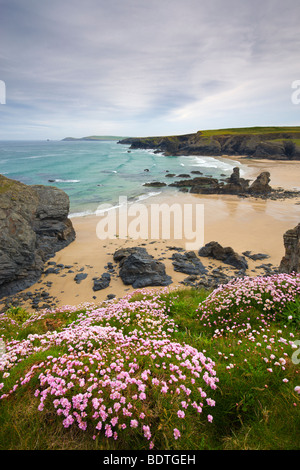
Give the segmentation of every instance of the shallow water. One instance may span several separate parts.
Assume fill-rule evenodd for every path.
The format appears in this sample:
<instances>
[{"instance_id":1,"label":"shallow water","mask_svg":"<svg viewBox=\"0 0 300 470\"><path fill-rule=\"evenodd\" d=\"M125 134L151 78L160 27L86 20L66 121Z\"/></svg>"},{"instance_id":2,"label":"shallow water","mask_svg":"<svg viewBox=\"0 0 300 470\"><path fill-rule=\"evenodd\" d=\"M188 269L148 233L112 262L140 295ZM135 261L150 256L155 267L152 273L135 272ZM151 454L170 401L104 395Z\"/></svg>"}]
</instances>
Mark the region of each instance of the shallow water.
<instances>
[{"instance_id":1,"label":"shallow water","mask_svg":"<svg viewBox=\"0 0 300 470\"><path fill-rule=\"evenodd\" d=\"M129 150L129 146L118 144L114 141L89 142L85 141L1 141L0 146L0 173L27 184L33 184L54 185L64 190L70 196L70 212L72 216L95 213L99 204L107 203L118 204L119 196L125 196L130 200L143 200L148 197L168 191L168 187L156 188L143 186L145 182L160 181L170 184L176 178L165 178L168 171L177 175L197 170L202 172L204 176L211 176L219 178L229 177L234 166L239 166L243 176L243 165L239 162L203 156L193 156L167 157L150 150Z\"/></svg>"}]
</instances>

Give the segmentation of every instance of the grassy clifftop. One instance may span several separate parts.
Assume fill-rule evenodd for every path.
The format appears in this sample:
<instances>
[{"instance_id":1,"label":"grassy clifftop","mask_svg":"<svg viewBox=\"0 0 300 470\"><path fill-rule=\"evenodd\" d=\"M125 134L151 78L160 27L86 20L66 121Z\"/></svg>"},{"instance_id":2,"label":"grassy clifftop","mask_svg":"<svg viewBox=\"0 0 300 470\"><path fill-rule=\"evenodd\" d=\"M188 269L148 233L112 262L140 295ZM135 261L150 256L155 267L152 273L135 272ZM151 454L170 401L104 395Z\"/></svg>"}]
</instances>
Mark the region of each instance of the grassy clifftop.
<instances>
[{"instance_id":1,"label":"grassy clifftop","mask_svg":"<svg viewBox=\"0 0 300 470\"><path fill-rule=\"evenodd\" d=\"M214 130L201 130L196 133L183 135L139 138L131 138L120 140L119 143L130 145L132 149L142 148L147 149L154 149L162 152L166 155L197 155L220 156L225 154L230 156L244 155L253 158L260 158L283 160L300 160L300 126L292 127L266 127L234 128Z\"/></svg>"}]
</instances>

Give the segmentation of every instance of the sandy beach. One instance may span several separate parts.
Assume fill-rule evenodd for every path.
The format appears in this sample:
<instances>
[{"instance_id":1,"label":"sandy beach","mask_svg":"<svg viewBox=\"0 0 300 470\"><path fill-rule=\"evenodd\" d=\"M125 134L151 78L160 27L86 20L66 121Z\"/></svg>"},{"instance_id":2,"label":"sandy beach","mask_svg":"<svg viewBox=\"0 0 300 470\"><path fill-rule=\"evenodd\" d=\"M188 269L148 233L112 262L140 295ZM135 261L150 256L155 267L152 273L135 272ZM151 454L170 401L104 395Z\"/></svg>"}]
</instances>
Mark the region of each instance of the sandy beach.
<instances>
[{"instance_id":1,"label":"sandy beach","mask_svg":"<svg viewBox=\"0 0 300 470\"><path fill-rule=\"evenodd\" d=\"M63 250L59 252L50 261L63 266L58 274L43 274L40 281L26 290L32 292L43 289L55 298L56 305L77 305L87 301L98 304L107 299L107 294L113 294L118 298L122 297L126 292L134 290L131 286L125 286L118 275L118 266L113 260L113 253L121 247L144 246L151 255L165 264L167 274L171 276L173 281L172 286L178 286L188 275L174 271L171 257L173 252L170 247L179 247L187 250L186 239L175 239L172 224L169 238L158 238L144 237L136 240L129 237L118 237L114 239L100 240L97 235L97 227L102 217L96 216L74 217L72 221L76 232L76 240ZM296 226L300 219L300 198L281 200L266 200L254 198L241 198L237 196L194 195L173 190L143 201L149 211L152 204L177 204L181 207L188 205L194 208L200 204L204 209L204 244L215 240L223 246L230 246L239 254L248 251L270 255L266 262L278 267L284 254L283 235L287 230ZM263 171L270 171L272 187L282 187L286 189L300 189L300 162L255 161L239 157L233 160L246 164L244 177L253 180ZM93 278L101 276L107 269L107 262L114 263L116 274L112 275L110 286L97 292L93 292ZM257 268L262 262L248 259L249 267L247 274L252 276L262 274L264 270ZM217 261L206 258L200 258L204 265L212 270L221 264ZM80 272L86 273L87 277L79 283L75 283L74 276ZM233 273L237 271L227 266L226 270ZM31 309L30 302L26 308Z\"/></svg>"}]
</instances>

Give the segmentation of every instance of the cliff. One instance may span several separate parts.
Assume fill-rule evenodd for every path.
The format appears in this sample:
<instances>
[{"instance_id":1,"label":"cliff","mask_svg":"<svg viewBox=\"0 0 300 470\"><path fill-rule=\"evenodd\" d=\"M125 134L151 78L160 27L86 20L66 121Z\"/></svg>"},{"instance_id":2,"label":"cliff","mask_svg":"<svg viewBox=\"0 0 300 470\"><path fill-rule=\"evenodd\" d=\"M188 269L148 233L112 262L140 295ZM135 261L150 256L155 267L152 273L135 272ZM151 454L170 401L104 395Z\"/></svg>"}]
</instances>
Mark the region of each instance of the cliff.
<instances>
[{"instance_id":1,"label":"cliff","mask_svg":"<svg viewBox=\"0 0 300 470\"><path fill-rule=\"evenodd\" d=\"M28 186L0 175L0 298L13 294L28 287L38 280L43 270L44 262L75 239L75 232L71 222L68 218L69 208L69 198L63 191L55 187L37 185L33 186Z\"/></svg>"},{"instance_id":2,"label":"cliff","mask_svg":"<svg viewBox=\"0 0 300 470\"><path fill-rule=\"evenodd\" d=\"M285 254L282 260L279 268L280 272L285 273L290 273L294 272L299 273L300 271L300 223L295 228L288 230L284 235L284 240Z\"/></svg>"},{"instance_id":3,"label":"cliff","mask_svg":"<svg viewBox=\"0 0 300 470\"><path fill-rule=\"evenodd\" d=\"M253 128L248 128L199 131L197 133L175 136L150 137L142 138L129 138L121 140L117 143L130 145L132 149L153 149L166 155L195 155L218 156L226 155L233 156L244 155L251 158L262 159L291 160L300 160L300 127L257 127Z\"/></svg>"}]
</instances>

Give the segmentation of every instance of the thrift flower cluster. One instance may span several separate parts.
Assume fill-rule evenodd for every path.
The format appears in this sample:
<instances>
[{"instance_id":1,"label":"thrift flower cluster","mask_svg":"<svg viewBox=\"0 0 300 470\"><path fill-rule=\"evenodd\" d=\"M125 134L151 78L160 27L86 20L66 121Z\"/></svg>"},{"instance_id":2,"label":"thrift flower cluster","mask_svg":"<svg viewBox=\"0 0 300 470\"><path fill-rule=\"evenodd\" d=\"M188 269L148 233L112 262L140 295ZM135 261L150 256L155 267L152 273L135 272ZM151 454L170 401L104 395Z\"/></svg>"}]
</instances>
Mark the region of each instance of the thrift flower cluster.
<instances>
[{"instance_id":1,"label":"thrift flower cluster","mask_svg":"<svg viewBox=\"0 0 300 470\"><path fill-rule=\"evenodd\" d=\"M199 305L198 314L200 322L209 329L214 331L215 337L224 335L237 329L245 329L247 330L255 325L263 325L267 326L270 322L275 322L281 314L284 308L288 303L293 302L300 294L300 274L277 274L272 276L251 278L236 279L225 285L220 286L210 294L204 302ZM249 315L249 310L256 309L257 315ZM288 320L293 320L290 316Z\"/></svg>"},{"instance_id":2,"label":"thrift flower cluster","mask_svg":"<svg viewBox=\"0 0 300 470\"><path fill-rule=\"evenodd\" d=\"M212 360L196 349L186 344L181 344L172 340L176 326L171 318L166 315L166 304L157 295L143 290L143 300L134 300L131 293L118 302L108 302L100 308L90 305L85 306L74 321L60 331L49 331L45 334L29 334L26 339L9 341L6 345L6 353L1 357L0 370L2 394L0 400L8 399L19 387L30 386L34 378L39 380L33 391L40 412L46 409L58 415L64 428L75 426L90 434L93 439L105 438L117 440L125 434L135 433L150 448L154 448L160 432L167 432L172 422L171 436L175 441L182 436L186 427L185 419L204 419L212 423L213 417L209 412L216 404L209 396L209 390L216 390L218 381ZM10 371L17 364L32 357L32 365L25 375L10 383ZM161 421L162 409L167 417L168 425ZM43 352L44 360L36 360Z\"/></svg>"}]
</instances>

